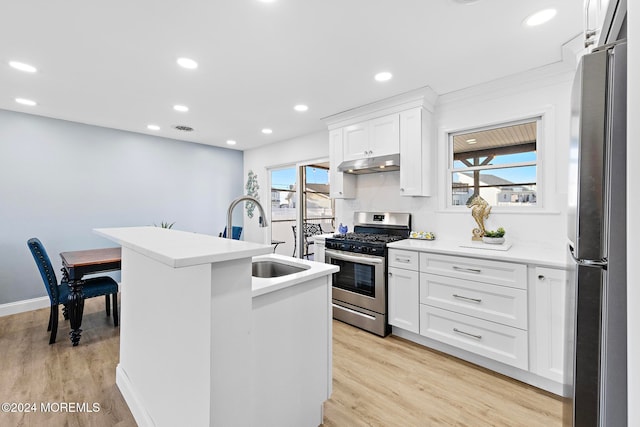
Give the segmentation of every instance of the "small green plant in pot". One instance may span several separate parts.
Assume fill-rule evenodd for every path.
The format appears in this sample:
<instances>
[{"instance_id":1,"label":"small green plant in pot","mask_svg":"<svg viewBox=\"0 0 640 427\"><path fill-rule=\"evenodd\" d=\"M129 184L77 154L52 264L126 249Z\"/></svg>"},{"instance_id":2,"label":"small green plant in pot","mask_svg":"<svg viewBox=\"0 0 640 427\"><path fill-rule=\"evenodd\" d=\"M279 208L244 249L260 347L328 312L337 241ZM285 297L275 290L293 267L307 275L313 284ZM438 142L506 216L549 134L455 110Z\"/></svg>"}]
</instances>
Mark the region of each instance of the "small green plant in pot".
<instances>
[{"instance_id":1,"label":"small green plant in pot","mask_svg":"<svg viewBox=\"0 0 640 427\"><path fill-rule=\"evenodd\" d=\"M171 229L175 223L176 222L171 223L165 222L161 222L160 226L159 227L169 229ZM157 226L154 222L154 226L158 227L158 224Z\"/></svg>"},{"instance_id":2,"label":"small green plant in pot","mask_svg":"<svg viewBox=\"0 0 640 427\"><path fill-rule=\"evenodd\" d=\"M483 238L482 237L483 242L493 244L501 244L505 242L504 235L507 233L503 227L499 227L496 231L490 230L485 231Z\"/></svg>"}]
</instances>

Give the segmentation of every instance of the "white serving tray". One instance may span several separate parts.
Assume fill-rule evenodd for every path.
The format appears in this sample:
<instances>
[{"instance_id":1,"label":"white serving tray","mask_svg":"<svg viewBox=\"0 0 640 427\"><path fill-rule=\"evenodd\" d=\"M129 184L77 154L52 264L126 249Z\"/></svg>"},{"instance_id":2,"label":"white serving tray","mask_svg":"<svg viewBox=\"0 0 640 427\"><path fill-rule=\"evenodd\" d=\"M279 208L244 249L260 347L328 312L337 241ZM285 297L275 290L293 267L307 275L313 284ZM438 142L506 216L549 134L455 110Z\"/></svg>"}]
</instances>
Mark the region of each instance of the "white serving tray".
<instances>
[{"instance_id":1,"label":"white serving tray","mask_svg":"<svg viewBox=\"0 0 640 427\"><path fill-rule=\"evenodd\" d=\"M460 247L478 249L492 250L501 251L506 251L510 249L513 244L509 242L505 242L502 244L490 244L479 241L477 242L472 241L472 242L467 243L459 245Z\"/></svg>"}]
</instances>

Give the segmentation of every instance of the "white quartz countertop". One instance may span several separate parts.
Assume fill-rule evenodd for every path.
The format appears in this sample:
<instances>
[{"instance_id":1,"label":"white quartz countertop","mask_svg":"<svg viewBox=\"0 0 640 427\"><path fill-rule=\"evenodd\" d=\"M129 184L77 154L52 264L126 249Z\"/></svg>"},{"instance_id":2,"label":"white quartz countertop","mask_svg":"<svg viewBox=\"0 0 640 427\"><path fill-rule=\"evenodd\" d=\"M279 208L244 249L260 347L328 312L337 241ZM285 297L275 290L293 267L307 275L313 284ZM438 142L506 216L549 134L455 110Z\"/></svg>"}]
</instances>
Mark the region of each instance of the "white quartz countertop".
<instances>
[{"instance_id":1,"label":"white quartz countertop","mask_svg":"<svg viewBox=\"0 0 640 427\"><path fill-rule=\"evenodd\" d=\"M333 233L328 233L317 235L312 236L313 240L317 242L324 242L325 239L333 237L336 233L331 232Z\"/></svg>"},{"instance_id":2,"label":"white quartz countertop","mask_svg":"<svg viewBox=\"0 0 640 427\"><path fill-rule=\"evenodd\" d=\"M273 246L217 237L209 235L148 226L142 227L102 228L94 229L95 233L126 247L174 268L219 262L251 257L273 252Z\"/></svg>"},{"instance_id":3,"label":"white quartz countertop","mask_svg":"<svg viewBox=\"0 0 640 427\"><path fill-rule=\"evenodd\" d=\"M480 243L478 247L468 248L460 245L471 245L471 241L458 241L434 240L407 239L387 244L389 249L399 249L470 257L521 263L560 268L567 268L569 264L567 247L559 243L533 243L513 242L510 248L505 251L493 249L489 245Z\"/></svg>"},{"instance_id":4,"label":"white quartz countertop","mask_svg":"<svg viewBox=\"0 0 640 427\"><path fill-rule=\"evenodd\" d=\"M310 267L300 272L278 277L268 278L252 277L252 296L255 297L280 290L285 288L303 283L314 279L332 274L339 271L339 267L334 265L322 263L275 254L259 256L253 258L253 262L260 261L273 261L295 266Z\"/></svg>"}]
</instances>

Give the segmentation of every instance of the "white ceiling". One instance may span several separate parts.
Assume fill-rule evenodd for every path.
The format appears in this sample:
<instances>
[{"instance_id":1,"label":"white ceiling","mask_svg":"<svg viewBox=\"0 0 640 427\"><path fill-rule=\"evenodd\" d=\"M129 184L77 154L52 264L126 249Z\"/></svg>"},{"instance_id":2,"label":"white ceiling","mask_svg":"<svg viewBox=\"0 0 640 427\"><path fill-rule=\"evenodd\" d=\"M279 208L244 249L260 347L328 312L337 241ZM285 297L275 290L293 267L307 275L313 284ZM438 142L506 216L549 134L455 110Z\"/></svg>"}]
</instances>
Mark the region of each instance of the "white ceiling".
<instances>
[{"instance_id":1,"label":"white ceiling","mask_svg":"<svg viewBox=\"0 0 640 427\"><path fill-rule=\"evenodd\" d=\"M326 129L320 118L427 85L442 94L561 60L561 46L582 31L582 0L481 0L468 4L454 0L277 0L269 4L254 0L117 0L96 2L84 0L7 0L0 9L0 108L113 128L226 147L227 138L238 141L234 148L242 150ZM557 16L547 24L527 29L521 23L527 15L548 7L557 8ZM20 72L7 65L12 59L37 66L36 74ZM193 57L200 65L195 71L176 66L177 57ZM385 83L374 82L373 75L382 70L393 72L393 79ZM39 104L32 108L15 103L16 96L35 100ZM182 114L171 109L174 104L186 104L191 110ZM301 114L292 109L298 103L308 104L310 110ZM190 133L173 130L174 125L186 125L196 129ZM162 128L156 132L145 129L152 122ZM262 135L261 128L273 128L272 135Z\"/></svg>"}]
</instances>

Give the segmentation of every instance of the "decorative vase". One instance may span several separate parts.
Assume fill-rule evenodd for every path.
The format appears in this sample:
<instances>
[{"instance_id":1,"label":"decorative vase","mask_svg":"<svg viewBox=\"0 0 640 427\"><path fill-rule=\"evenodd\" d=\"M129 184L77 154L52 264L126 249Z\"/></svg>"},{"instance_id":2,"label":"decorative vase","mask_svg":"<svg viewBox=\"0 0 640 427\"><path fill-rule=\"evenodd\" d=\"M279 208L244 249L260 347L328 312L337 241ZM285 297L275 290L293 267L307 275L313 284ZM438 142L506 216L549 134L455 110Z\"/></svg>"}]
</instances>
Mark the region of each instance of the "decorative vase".
<instances>
[{"instance_id":1,"label":"decorative vase","mask_svg":"<svg viewBox=\"0 0 640 427\"><path fill-rule=\"evenodd\" d=\"M483 235L482 240L484 243L493 244L502 244L505 242L505 238L503 237L488 237L484 236Z\"/></svg>"}]
</instances>

